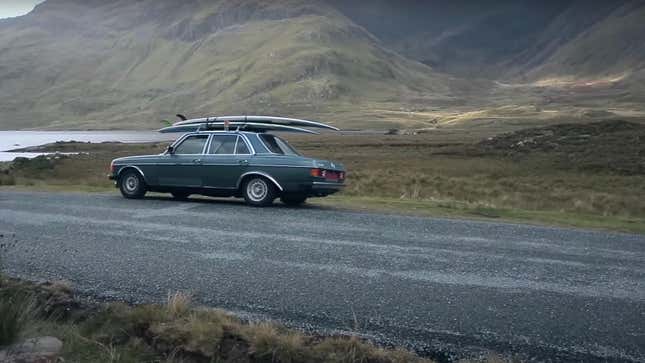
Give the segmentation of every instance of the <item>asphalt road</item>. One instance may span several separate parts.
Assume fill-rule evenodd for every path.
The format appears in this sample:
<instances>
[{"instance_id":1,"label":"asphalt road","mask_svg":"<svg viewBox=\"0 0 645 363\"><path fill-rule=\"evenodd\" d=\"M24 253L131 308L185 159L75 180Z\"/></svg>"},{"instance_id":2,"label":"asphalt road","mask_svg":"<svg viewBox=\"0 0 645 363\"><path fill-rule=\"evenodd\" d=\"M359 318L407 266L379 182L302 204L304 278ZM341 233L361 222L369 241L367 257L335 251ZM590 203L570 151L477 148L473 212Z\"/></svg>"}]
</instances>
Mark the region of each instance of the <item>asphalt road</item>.
<instances>
[{"instance_id":1,"label":"asphalt road","mask_svg":"<svg viewBox=\"0 0 645 363\"><path fill-rule=\"evenodd\" d=\"M163 301L169 291L192 291L199 303L228 309L246 316L275 319L298 328L327 332L356 330L383 343L401 344L441 358L467 353L472 354L489 349L519 355L526 359L565 361L645 361L645 236L519 225L348 212L316 207L255 209L231 201L199 201L179 202L164 198L126 200L115 194L81 194L0 192L0 235L19 242L5 257L9 274L34 279L69 279L81 291L95 297L140 302Z\"/></svg>"}]
</instances>

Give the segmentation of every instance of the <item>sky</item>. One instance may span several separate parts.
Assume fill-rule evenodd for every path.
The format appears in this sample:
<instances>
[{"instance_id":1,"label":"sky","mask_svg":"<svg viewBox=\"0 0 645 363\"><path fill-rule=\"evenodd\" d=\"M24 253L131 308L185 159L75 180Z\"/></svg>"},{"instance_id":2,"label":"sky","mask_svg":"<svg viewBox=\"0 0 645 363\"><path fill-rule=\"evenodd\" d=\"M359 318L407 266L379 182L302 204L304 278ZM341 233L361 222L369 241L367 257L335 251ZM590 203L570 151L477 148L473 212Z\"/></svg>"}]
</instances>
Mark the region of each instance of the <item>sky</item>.
<instances>
[{"instance_id":1,"label":"sky","mask_svg":"<svg viewBox=\"0 0 645 363\"><path fill-rule=\"evenodd\" d=\"M26 14L32 10L33 10L34 6L44 1L45 0L0 0L0 18L14 17Z\"/></svg>"}]
</instances>

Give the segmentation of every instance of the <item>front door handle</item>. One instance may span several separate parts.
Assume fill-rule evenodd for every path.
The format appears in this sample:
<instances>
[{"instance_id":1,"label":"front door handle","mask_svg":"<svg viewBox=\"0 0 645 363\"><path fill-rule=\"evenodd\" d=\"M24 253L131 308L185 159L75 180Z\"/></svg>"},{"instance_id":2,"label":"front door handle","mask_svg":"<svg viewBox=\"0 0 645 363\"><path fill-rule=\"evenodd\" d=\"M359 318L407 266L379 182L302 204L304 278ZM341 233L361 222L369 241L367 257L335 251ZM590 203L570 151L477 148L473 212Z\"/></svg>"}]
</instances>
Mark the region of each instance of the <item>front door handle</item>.
<instances>
[{"instance_id":1,"label":"front door handle","mask_svg":"<svg viewBox=\"0 0 645 363\"><path fill-rule=\"evenodd\" d=\"M192 162L196 164L201 164L202 162L202 160L200 159L194 159Z\"/></svg>"},{"instance_id":2,"label":"front door handle","mask_svg":"<svg viewBox=\"0 0 645 363\"><path fill-rule=\"evenodd\" d=\"M249 163L249 161L247 160L239 160L239 164L244 165L248 165Z\"/></svg>"}]
</instances>

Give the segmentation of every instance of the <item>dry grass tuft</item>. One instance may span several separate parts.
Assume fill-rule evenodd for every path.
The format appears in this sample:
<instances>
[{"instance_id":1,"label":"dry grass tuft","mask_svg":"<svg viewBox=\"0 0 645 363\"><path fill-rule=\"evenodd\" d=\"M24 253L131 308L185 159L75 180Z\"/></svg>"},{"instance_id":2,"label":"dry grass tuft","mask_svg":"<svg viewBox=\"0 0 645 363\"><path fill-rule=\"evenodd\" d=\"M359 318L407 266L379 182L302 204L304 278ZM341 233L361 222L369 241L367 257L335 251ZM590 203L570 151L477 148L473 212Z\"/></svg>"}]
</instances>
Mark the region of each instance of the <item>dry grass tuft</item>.
<instances>
[{"instance_id":1,"label":"dry grass tuft","mask_svg":"<svg viewBox=\"0 0 645 363\"><path fill-rule=\"evenodd\" d=\"M229 320L223 313L213 312L192 312L180 318L154 324L150 328L150 332L154 338L154 344L156 349L163 352L180 352L184 354L197 354L206 357L214 357L219 350L225 327Z\"/></svg>"},{"instance_id":2,"label":"dry grass tuft","mask_svg":"<svg viewBox=\"0 0 645 363\"><path fill-rule=\"evenodd\" d=\"M305 338L303 335L290 331L282 330L274 324L266 323L252 324L244 329L245 333L251 344L251 355L262 361L291 363L300 362L313 361L312 353L306 349Z\"/></svg>"},{"instance_id":3,"label":"dry grass tuft","mask_svg":"<svg viewBox=\"0 0 645 363\"><path fill-rule=\"evenodd\" d=\"M10 291L1 291L0 296L0 347L7 346L13 344L36 318L39 312L39 305L37 299L29 293Z\"/></svg>"},{"instance_id":4,"label":"dry grass tuft","mask_svg":"<svg viewBox=\"0 0 645 363\"><path fill-rule=\"evenodd\" d=\"M177 317L181 316L185 314L189 311L191 304L192 297L190 294L182 292L177 292L173 293L168 293L166 305L165 304L168 314L172 317Z\"/></svg>"}]
</instances>

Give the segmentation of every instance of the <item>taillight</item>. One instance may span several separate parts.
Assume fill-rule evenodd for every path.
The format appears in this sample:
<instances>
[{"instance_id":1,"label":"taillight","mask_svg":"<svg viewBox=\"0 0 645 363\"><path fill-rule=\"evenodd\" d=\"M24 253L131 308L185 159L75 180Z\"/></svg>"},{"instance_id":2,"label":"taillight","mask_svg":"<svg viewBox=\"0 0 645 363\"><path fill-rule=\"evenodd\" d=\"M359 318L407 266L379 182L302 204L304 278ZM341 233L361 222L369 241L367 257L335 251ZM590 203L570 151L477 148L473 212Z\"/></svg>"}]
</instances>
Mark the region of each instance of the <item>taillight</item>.
<instances>
[{"instance_id":1,"label":"taillight","mask_svg":"<svg viewBox=\"0 0 645 363\"><path fill-rule=\"evenodd\" d=\"M116 166L113 161L112 163L111 161L110 167L110 171L113 175L116 171Z\"/></svg>"},{"instance_id":2,"label":"taillight","mask_svg":"<svg viewBox=\"0 0 645 363\"><path fill-rule=\"evenodd\" d=\"M325 175L324 170L317 168L313 169L311 169L310 174L314 177L324 177Z\"/></svg>"},{"instance_id":3,"label":"taillight","mask_svg":"<svg viewBox=\"0 0 645 363\"><path fill-rule=\"evenodd\" d=\"M339 175L339 179L343 180L344 178L345 180L345 174L344 172L340 172Z\"/></svg>"}]
</instances>

